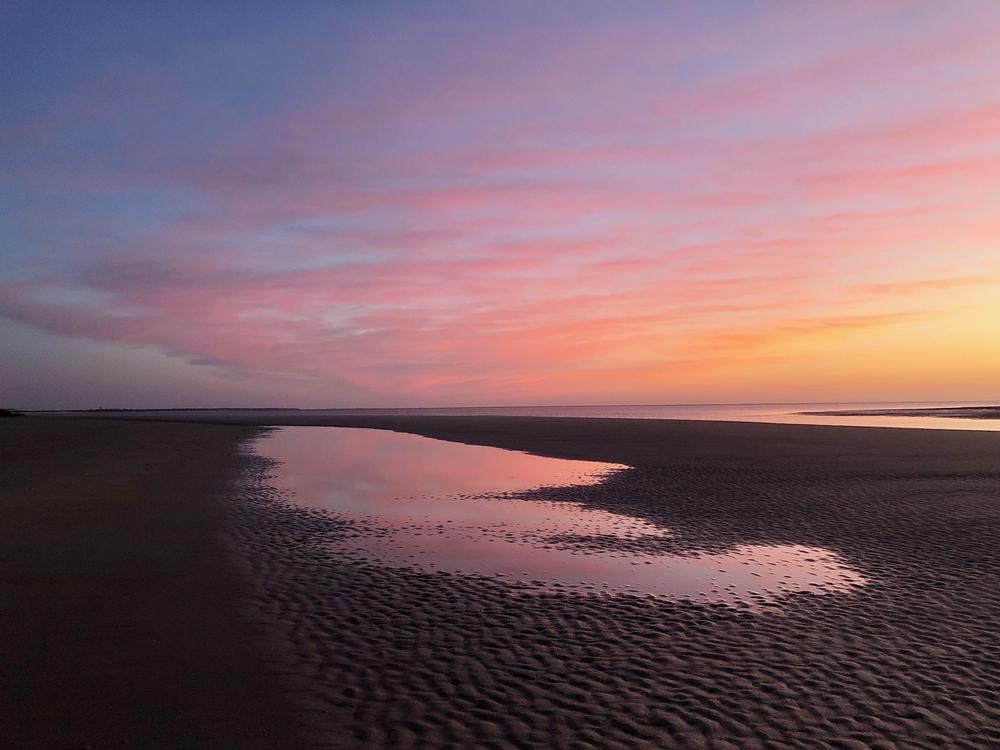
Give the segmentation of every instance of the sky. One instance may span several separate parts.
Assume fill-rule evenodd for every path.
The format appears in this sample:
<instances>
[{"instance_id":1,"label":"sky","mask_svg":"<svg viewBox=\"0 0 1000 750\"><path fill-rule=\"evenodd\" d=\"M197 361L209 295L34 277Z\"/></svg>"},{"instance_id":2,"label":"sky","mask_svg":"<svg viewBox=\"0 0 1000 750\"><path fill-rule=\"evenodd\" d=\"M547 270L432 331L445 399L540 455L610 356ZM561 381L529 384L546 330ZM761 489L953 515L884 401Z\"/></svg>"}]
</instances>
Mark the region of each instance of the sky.
<instances>
[{"instance_id":1,"label":"sky","mask_svg":"<svg viewBox=\"0 0 1000 750\"><path fill-rule=\"evenodd\" d=\"M0 405L33 408L232 406L310 407L998 399L1000 385L1000 2L986 1L672 2L126 2L0 2Z\"/></svg>"}]
</instances>

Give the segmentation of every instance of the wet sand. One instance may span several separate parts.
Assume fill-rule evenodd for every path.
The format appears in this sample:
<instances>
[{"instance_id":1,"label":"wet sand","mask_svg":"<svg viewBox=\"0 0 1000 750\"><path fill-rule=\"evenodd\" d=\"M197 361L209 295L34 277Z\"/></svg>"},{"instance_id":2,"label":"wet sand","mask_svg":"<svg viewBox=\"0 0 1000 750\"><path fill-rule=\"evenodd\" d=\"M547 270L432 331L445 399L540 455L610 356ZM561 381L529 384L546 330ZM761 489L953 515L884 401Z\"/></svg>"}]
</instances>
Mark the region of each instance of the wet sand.
<instances>
[{"instance_id":1,"label":"wet sand","mask_svg":"<svg viewBox=\"0 0 1000 750\"><path fill-rule=\"evenodd\" d=\"M150 604L162 617L139 621L126 604L126 570L119 568L82 588L75 574L63 584L76 606L55 613L46 599L55 583L31 580L5 582L23 600L3 644L26 643L40 626L54 631L46 650L71 662L56 676L33 661L20 665L16 684L38 683L42 701L21 700L39 722L51 721L57 696L73 683L92 720L130 736L128 691L106 660L116 651L149 661L178 683L208 681L226 696L218 717L195 712L205 730L223 734L233 727L229 712L297 726L312 746L349 747L968 747L1000 747L1000 434L649 420L427 417L336 418L325 423L387 428L464 442L635 466L571 497L595 508L624 512L670 528L677 544L694 553L746 544L800 544L833 550L870 581L851 595L795 594L759 611L629 596L531 595L495 580L388 568L341 559L323 544L350 531L338 520L290 504L268 482L268 462L232 448L252 438L254 417L242 414L229 426L29 418L2 424L6 457L12 434L25 429L47 441L47 460L18 457L2 485L19 518L14 563L61 567L66 556L44 541L66 527L62 503L90 502L88 514L105 504L79 490L77 465L121 467L89 480L118 498L115 513L98 511L74 559L83 560L95 543L118 559L139 553L130 534L104 527L123 509L149 519L131 503L151 486L168 486L187 502L157 502L155 518L187 530L178 537L158 533L142 546L180 566L172 586L154 576L143 577L144 591L171 591L173 596ZM163 632L154 650L147 630L162 618L206 618L219 620L198 639ZM226 509L225 536L206 531L198 556L178 555L174 547L195 529L213 529L214 496ZM227 548L246 581L197 574L217 566ZM69 611L96 635L82 646L62 619ZM131 639L118 648L101 641L118 632L116 616L126 618ZM84 605L105 596L119 604L108 611ZM256 634L253 648L232 635L242 627ZM213 474L199 465L235 466L243 472ZM102 710L108 690L122 698L113 712ZM169 655L201 669L174 671ZM211 598L233 602L233 609L207 607ZM256 682L230 676L238 663ZM240 477L220 492L225 477Z\"/></svg>"},{"instance_id":2,"label":"wet sand","mask_svg":"<svg viewBox=\"0 0 1000 750\"><path fill-rule=\"evenodd\" d=\"M254 431L227 427L20 418L0 420L0 603L0 746L7 748L249 748L302 747L278 687L254 641L259 637L237 616L250 591L224 544L222 496L240 469L236 446Z\"/></svg>"},{"instance_id":3,"label":"wet sand","mask_svg":"<svg viewBox=\"0 0 1000 750\"><path fill-rule=\"evenodd\" d=\"M980 406L976 407L944 407L905 409L880 409L813 411L800 412L805 415L828 416L898 416L921 417L941 417L971 419L1000 419L1000 406Z\"/></svg>"}]
</instances>

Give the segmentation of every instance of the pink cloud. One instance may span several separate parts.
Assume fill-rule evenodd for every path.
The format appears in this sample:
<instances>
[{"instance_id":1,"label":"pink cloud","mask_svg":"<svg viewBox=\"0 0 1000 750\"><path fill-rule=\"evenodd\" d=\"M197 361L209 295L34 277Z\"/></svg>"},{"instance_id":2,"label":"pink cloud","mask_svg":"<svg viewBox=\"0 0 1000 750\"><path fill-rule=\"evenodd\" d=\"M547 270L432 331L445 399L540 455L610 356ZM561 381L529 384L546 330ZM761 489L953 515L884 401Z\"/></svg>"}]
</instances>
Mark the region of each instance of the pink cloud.
<instances>
[{"instance_id":1,"label":"pink cloud","mask_svg":"<svg viewBox=\"0 0 1000 750\"><path fill-rule=\"evenodd\" d=\"M0 314L53 333L160 349L202 366L310 382L318 400L327 381L361 392L421 400L598 393L608 379L617 392L652 393L658 377L666 394L673 378L720 377L728 362L775 364L774 347L930 320L949 311L945 294L993 282L967 271L994 250L1000 228L990 209L1000 180L1000 66L992 62L995 28L945 20L888 40L877 22L895 18L895 6L860 3L764 14L674 46L661 44L663 31L621 23L597 38L577 30L561 46L536 48L532 29L510 41L534 49L534 64L492 67L481 38L455 43L470 55L469 66L440 71L430 62L374 71L355 97L338 96L324 78L283 108L246 123L230 140L187 154L182 144L159 159L65 164L53 158L30 172L30 190L74 197L66 208L25 211L19 228L42 246L54 218L72 230L61 256L0 285ZM65 132L51 119L36 133L20 125L12 131L42 153ZM53 109L100 120L101 106L73 97Z\"/></svg>"}]
</instances>

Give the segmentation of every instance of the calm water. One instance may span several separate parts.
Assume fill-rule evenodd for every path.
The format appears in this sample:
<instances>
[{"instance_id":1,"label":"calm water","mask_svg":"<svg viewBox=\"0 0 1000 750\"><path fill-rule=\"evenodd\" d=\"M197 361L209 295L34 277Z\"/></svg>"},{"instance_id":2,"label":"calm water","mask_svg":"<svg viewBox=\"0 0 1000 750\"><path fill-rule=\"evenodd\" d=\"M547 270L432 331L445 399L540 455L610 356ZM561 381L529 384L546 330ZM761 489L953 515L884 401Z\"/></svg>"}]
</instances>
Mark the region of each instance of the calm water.
<instances>
[{"instance_id":1,"label":"calm water","mask_svg":"<svg viewBox=\"0 0 1000 750\"><path fill-rule=\"evenodd\" d=\"M257 441L256 452L279 462L272 484L289 492L293 503L324 510L355 521L357 533L332 544L342 556L385 565L495 577L537 590L562 590L593 594L628 593L721 602L760 604L792 591L839 592L861 584L864 580L829 551L798 546L745 545L724 554L680 555L655 552L656 542L669 539L671 531L639 518L585 507L577 503L524 500L510 494L542 486L584 485L599 482L606 474L626 468L618 465L546 458L488 447L470 446L380 430L322 427L286 427L271 432Z\"/></svg>"}]
</instances>

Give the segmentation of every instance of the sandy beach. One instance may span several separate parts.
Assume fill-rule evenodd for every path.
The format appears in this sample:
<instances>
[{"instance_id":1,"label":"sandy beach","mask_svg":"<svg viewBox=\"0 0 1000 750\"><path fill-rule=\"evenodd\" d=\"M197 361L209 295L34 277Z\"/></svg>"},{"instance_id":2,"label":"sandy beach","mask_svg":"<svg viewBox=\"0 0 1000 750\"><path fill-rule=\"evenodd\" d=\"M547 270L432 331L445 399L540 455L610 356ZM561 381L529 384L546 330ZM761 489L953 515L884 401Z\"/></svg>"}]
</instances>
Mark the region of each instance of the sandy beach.
<instances>
[{"instance_id":1,"label":"sandy beach","mask_svg":"<svg viewBox=\"0 0 1000 750\"><path fill-rule=\"evenodd\" d=\"M749 543L800 544L833 550L867 578L869 584L845 597L797 594L761 611L628 596L528 595L500 581L357 564L331 553L324 543L346 531L335 519L294 506L268 483L271 466L247 450L269 416L241 413L195 425L202 414L179 412L156 421L27 417L0 424L6 470L3 474L5 575L4 598L16 616L4 618L3 732L16 746L271 747L699 747L986 748L1000 745L1000 437L993 433L644 420L425 417L283 418L280 423L376 427L557 457L621 463L634 467L573 495L589 507L619 511L670 528L676 544L698 553Z\"/></svg>"}]
</instances>

